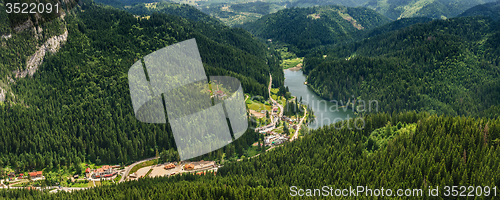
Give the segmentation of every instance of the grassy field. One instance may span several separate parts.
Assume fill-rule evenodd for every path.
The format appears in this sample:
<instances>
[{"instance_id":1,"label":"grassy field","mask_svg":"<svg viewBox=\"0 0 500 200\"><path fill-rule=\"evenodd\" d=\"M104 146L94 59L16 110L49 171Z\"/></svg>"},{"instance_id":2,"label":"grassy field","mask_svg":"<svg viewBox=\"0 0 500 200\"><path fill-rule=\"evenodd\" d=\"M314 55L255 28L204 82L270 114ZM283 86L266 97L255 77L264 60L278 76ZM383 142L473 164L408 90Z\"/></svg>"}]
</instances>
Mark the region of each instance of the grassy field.
<instances>
[{"instance_id":1,"label":"grassy field","mask_svg":"<svg viewBox=\"0 0 500 200\"><path fill-rule=\"evenodd\" d=\"M247 158L252 157L260 153L260 151L258 151L258 148L260 147L254 146L250 146L246 152L245 155Z\"/></svg>"},{"instance_id":2,"label":"grassy field","mask_svg":"<svg viewBox=\"0 0 500 200\"><path fill-rule=\"evenodd\" d=\"M283 133L283 127L281 126L282 127L273 130L273 132L280 134Z\"/></svg>"},{"instance_id":3,"label":"grassy field","mask_svg":"<svg viewBox=\"0 0 500 200\"><path fill-rule=\"evenodd\" d=\"M140 164L134 166L131 170L129 174L135 173L136 172L141 168L154 165L155 164L156 164L158 159L153 159L155 160L152 160L140 163Z\"/></svg>"},{"instance_id":4,"label":"grassy field","mask_svg":"<svg viewBox=\"0 0 500 200\"><path fill-rule=\"evenodd\" d=\"M271 94L272 94L276 95L279 91L279 88L271 88Z\"/></svg>"},{"instance_id":5,"label":"grassy field","mask_svg":"<svg viewBox=\"0 0 500 200\"><path fill-rule=\"evenodd\" d=\"M272 106L270 105L266 105L260 102L256 101L251 101L247 100L246 104L248 108L249 109L257 111L266 110L271 110L272 108Z\"/></svg>"},{"instance_id":6,"label":"grassy field","mask_svg":"<svg viewBox=\"0 0 500 200\"><path fill-rule=\"evenodd\" d=\"M292 58L294 59L289 59L283 60L281 64L280 65L284 68L282 69L286 69L294 67L303 62L303 58Z\"/></svg>"},{"instance_id":7,"label":"grassy field","mask_svg":"<svg viewBox=\"0 0 500 200\"><path fill-rule=\"evenodd\" d=\"M150 169L146 174L144 177L149 177L150 173L154 170L152 169Z\"/></svg>"},{"instance_id":8,"label":"grassy field","mask_svg":"<svg viewBox=\"0 0 500 200\"><path fill-rule=\"evenodd\" d=\"M116 178L115 177L114 181L117 182L121 179L122 175L118 174Z\"/></svg>"},{"instance_id":9,"label":"grassy field","mask_svg":"<svg viewBox=\"0 0 500 200\"><path fill-rule=\"evenodd\" d=\"M76 187L80 188L85 187L89 187L89 183L85 181L78 181L75 183L70 185L70 187ZM93 184L92 185L93 187Z\"/></svg>"}]
</instances>

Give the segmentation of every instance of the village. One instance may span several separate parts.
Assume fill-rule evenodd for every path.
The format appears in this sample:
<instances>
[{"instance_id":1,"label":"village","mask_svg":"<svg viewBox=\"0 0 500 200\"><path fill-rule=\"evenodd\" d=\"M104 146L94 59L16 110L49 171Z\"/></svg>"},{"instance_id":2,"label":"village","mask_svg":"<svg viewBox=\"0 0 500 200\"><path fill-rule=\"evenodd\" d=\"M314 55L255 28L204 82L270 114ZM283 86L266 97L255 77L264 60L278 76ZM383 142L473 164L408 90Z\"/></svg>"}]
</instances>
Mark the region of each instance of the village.
<instances>
[{"instance_id":1,"label":"village","mask_svg":"<svg viewBox=\"0 0 500 200\"><path fill-rule=\"evenodd\" d=\"M216 175L217 171L222 165L217 162L204 160L193 162L184 161L176 162L168 162L160 163L158 156L139 161L127 166L117 165L110 165L80 164L79 168L85 170L78 174L74 169L55 172L54 170L47 172L34 170L30 172L9 172L4 180L0 180L0 189L4 188L19 189L25 188L34 189L48 189L52 192L63 191L71 192L71 191L106 185L116 184L121 182L138 180L142 178L149 178L171 176L185 173L189 173L197 175L205 175L209 173ZM307 110L300 119L296 116L284 116L284 109L288 102L292 101L276 95L277 89L272 89L269 85L269 93L271 97L266 101L259 99L250 99L247 93L245 100L247 105L249 115L261 125L254 130L264 136L264 140L260 143L256 142L253 146L260 144L262 148L266 148L266 151L297 138L303 122L307 115ZM222 99L227 98L226 93L219 89L217 84L217 89L210 95L214 98ZM257 154L250 157L254 157L261 154Z\"/></svg>"}]
</instances>

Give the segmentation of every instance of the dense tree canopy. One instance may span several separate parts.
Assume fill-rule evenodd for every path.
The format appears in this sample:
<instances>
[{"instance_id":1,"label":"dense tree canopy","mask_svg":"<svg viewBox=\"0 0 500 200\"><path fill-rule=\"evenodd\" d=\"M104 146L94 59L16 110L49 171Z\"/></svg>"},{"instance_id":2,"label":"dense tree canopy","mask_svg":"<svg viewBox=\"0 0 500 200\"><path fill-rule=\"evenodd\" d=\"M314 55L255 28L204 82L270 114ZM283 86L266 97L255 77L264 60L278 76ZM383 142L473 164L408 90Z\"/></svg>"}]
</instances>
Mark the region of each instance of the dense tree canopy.
<instances>
[{"instance_id":1,"label":"dense tree canopy","mask_svg":"<svg viewBox=\"0 0 500 200\"><path fill-rule=\"evenodd\" d=\"M350 99L376 100L380 101L381 111L424 110L433 113L452 115L475 115L491 106L500 104L500 67L498 46L499 24L489 18L479 17L467 18L454 18L447 20L436 20L423 24L418 24L395 31L373 37L347 45L322 48L306 58L304 62L304 71L309 74L307 81L316 93L325 98L346 101Z\"/></svg>"},{"instance_id":2,"label":"dense tree canopy","mask_svg":"<svg viewBox=\"0 0 500 200\"><path fill-rule=\"evenodd\" d=\"M44 63L33 78L17 79L15 83L10 85L14 97L9 93L7 97L8 101L0 105L0 166L12 166L16 169L38 169L46 167L69 166L77 160L111 164L128 162L142 158L155 156L155 150L171 149L176 147L168 124L148 124L139 122L135 119L128 87L127 73L131 65L142 57L171 44L194 38L197 42L207 75L228 75L238 78L241 82L245 92L254 95L268 96L267 86L270 72L277 86L283 83L283 74L274 52L270 51L245 31L224 26L215 27L209 23L191 21L177 16L162 14L154 14L148 19L140 19L124 11L96 5L91 2L85 2L82 7L75 15L67 15L64 23L69 33L68 41L57 54L46 57ZM238 155L260 137L250 129L246 135L233 143ZM2 63L11 63L10 57L2 57ZM220 153L215 152L207 156L213 159Z\"/></svg>"},{"instance_id":3,"label":"dense tree canopy","mask_svg":"<svg viewBox=\"0 0 500 200\"><path fill-rule=\"evenodd\" d=\"M359 186L367 186L371 188L402 189L411 188L422 189L424 193L422 199L430 199L427 194L427 189L449 185L496 186L500 185L500 161L498 156L500 152L500 119L479 119L430 115L426 113L407 112L388 114L381 113L365 116L365 128L348 130L355 125L352 120L344 126L340 123L315 130L301 139L272 150L258 157L225 165L219 169L216 176L209 174L205 176L191 175L174 176L169 178L142 179L125 183L69 193L44 194L40 192L24 190L0 190L0 197L27 199L58 199L79 198L102 199L138 199L142 198L177 199L291 199L290 187L295 186L299 188L319 188L326 186L340 189ZM478 199L488 199L492 198L483 196Z\"/></svg>"}]
</instances>

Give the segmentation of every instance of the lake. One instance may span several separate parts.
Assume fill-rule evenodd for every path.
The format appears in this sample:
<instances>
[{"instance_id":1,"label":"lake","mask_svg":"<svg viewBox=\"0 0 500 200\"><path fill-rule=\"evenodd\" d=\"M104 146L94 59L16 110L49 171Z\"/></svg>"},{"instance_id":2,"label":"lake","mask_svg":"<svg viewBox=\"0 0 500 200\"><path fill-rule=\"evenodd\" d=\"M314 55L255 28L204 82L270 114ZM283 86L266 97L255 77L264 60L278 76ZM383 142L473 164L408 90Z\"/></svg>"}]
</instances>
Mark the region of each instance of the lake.
<instances>
[{"instance_id":1,"label":"lake","mask_svg":"<svg viewBox=\"0 0 500 200\"><path fill-rule=\"evenodd\" d=\"M308 127L314 129L350 118L355 118L354 113L351 109L347 109L341 108L341 104L338 105L322 98L317 95L313 90L303 83L306 81L306 77L301 70L284 70L285 78L285 87L288 86L290 93L291 91L292 96L296 96L298 98L302 97L302 102L312 108L316 117L316 120L308 125Z\"/></svg>"}]
</instances>

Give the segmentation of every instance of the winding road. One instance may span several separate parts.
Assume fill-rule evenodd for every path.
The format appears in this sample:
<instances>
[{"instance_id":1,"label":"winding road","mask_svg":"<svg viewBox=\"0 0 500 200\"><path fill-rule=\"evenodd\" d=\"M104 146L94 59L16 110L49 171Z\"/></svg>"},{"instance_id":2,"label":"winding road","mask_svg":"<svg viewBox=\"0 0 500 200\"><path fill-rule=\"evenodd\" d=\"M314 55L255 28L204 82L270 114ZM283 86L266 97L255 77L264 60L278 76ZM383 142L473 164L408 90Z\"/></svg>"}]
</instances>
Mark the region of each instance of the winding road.
<instances>
[{"instance_id":1,"label":"winding road","mask_svg":"<svg viewBox=\"0 0 500 200\"><path fill-rule=\"evenodd\" d=\"M119 183L123 182L127 179L126 178L130 172L130 171L134 166L143 162L149 161L157 158L158 157L154 157L146 159L139 161L138 161L132 164L127 167L126 167L125 171L122 175L121 179L120 179Z\"/></svg>"}]
</instances>

